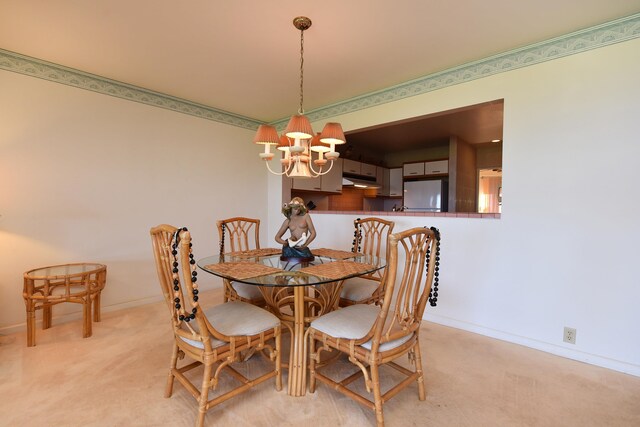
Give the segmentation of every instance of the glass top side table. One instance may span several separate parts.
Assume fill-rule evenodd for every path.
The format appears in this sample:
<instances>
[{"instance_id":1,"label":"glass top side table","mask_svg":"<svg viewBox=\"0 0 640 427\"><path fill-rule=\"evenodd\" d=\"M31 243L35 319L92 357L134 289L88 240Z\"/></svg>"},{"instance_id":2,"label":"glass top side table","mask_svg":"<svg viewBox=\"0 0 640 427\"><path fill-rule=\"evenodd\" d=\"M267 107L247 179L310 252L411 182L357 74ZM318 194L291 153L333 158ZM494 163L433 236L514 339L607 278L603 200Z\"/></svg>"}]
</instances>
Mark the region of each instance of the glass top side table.
<instances>
[{"instance_id":1,"label":"glass top side table","mask_svg":"<svg viewBox=\"0 0 640 427\"><path fill-rule=\"evenodd\" d=\"M90 337L92 333L92 321L100 322L100 297L106 283L106 266L98 263L75 263L43 267L27 271L24 275L23 297L26 305L27 323L27 347L35 346L36 310L43 310L42 328L47 329L51 326L52 316L52 306L64 302L78 303L83 305L83 338ZM93 306L93 320L92 317L92 304Z\"/></svg>"}]
</instances>

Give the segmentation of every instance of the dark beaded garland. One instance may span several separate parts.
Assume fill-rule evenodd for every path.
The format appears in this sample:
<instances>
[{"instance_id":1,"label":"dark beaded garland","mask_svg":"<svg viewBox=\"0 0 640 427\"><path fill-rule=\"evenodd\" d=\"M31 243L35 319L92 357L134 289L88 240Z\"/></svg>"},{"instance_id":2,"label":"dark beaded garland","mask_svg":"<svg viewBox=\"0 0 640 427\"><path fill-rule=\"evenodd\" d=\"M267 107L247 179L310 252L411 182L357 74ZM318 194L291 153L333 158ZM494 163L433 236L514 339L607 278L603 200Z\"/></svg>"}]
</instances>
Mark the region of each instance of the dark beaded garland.
<instances>
[{"instance_id":1,"label":"dark beaded garland","mask_svg":"<svg viewBox=\"0 0 640 427\"><path fill-rule=\"evenodd\" d=\"M438 229L434 227L430 227L434 234L436 240L435 257L435 262L434 275L433 286L429 294L429 302L431 306L435 307L437 303L438 291L439 280L440 242L440 233ZM427 270L430 262L430 255L431 257L430 249L428 249L426 255L426 266Z\"/></svg>"},{"instance_id":2,"label":"dark beaded garland","mask_svg":"<svg viewBox=\"0 0 640 427\"><path fill-rule=\"evenodd\" d=\"M198 302L198 291L196 283L197 279L197 273L195 270L195 262L193 254L191 253L192 247L192 243L189 244L189 262L191 270L191 278L193 289L193 307L190 314L187 314L181 304L180 297L179 277L178 275L179 269L178 256L178 250L177 250L180 239L180 231L188 231L186 227L182 227L175 232L172 241L172 249L171 254L173 255L172 272L173 272L174 296L175 309L180 311L177 318L181 321L190 322L190 320L195 319L195 313L197 312Z\"/></svg>"},{"instance_id":3,"label":"dark beaded garland","mask_svg":"<svg viewBox=\"0 0 640 427\"><path fill-rule=\"evenodd\" d=\"M219 245L220 247L219 253L221 257L224 253L224 243L225 239L226 223L223 222L221 225L221 237Z\"/></svg>"},{"instance_id":4,"label":"dark beaded garland","mask_svg":"<svg viewBox=\"0 0 640 427\"><path fill-rule=\"evenodd\" d=\"M357 218L354 222L354 226L355 228L354 233L354 237L352 245L352 252L357 253L361 251L361 247L362 235L361 229L360 218Z\"/></svg>"}]
</instances>

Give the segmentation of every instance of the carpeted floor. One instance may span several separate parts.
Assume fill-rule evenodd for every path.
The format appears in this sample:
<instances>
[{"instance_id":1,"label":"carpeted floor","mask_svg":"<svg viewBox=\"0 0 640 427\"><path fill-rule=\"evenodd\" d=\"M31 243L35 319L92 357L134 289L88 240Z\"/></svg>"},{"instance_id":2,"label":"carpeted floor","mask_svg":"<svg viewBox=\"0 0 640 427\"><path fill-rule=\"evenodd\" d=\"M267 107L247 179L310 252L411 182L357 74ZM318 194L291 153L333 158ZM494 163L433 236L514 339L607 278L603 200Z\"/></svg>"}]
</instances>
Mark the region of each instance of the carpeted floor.
<instances>
[{"instance_id":1,"label":"carpeted floor","mask_svg":"<svg viewBox=\"0 0 640 427\"><path fill-rule=\"evenodd\" d=\"M172 338L164 302L103 314L103 321L94 325L93 337L81 339L81 320L52 326L48 331L36 330L37 347L27 348L25 332L0 337L0 426L193 426L197 411L196 402L177 381L171 399L163 397L170 356ZM391 426L640 426L640 378L573 361L516 345L423 321L421 341L427 388L427 401L419 402L415 384L409 387L384 405L385 423ZM206 425L233 426L375 426L374 413L320 383L316 393L297 398L275 391L273 380L269 380L250 391L209 411L206 418ZM253 377L268 365L262 356L254 356L248 362L236 365L239 370ZM203 305L221 302L221 291L209 291L202 296ZM382 372L385 383L403 377L391 368ZM342 360L336 370L343 376L350 367ZM282 381L286 388L286 370ZM220 385L226 388L233 380Z\"/></svg>"}]
</instances>

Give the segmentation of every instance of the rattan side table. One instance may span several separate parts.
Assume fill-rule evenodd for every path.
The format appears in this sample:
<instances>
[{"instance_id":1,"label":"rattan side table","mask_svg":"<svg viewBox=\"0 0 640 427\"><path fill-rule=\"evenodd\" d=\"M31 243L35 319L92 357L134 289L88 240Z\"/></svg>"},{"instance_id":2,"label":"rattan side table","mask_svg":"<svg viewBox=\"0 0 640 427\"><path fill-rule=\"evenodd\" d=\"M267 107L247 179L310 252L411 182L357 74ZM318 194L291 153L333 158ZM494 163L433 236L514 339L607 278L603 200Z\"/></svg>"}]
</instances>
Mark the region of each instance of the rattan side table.
<instances>
[{"instance_id":1,"label":"rattan side table","mask_svg":"<svg viewBox=\"0 0 640 427\"><path fill-rule=\"evenodd\" d=\"M35 346L36 319L35 314L36 310L42 309L43 313L42 328L46 329L51 327L52 315L52 306L64 302L78 303L83 305L83 338L90 337L92 333L92 321L100 322L100 296L106 282L106 265L94 263L76 263L38 268L24 273L24 280L23 297L26 305L27 323L27 347ZM92 317L92 303L93 305L93 320Z\"/></svg>"}]
</instances>

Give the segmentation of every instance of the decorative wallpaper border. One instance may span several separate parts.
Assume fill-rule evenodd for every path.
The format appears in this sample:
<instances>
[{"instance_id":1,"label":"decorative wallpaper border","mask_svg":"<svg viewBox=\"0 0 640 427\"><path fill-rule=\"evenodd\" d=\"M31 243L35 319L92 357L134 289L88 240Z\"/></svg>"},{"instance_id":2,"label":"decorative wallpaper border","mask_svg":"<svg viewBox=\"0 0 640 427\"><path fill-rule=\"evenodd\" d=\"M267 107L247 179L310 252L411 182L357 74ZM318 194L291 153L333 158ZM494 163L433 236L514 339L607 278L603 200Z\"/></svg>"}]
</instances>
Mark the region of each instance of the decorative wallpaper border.
<instances>
[{"instance_id":1,"label":"decorative wallpaper border","mask_svg":"<svg viewBox=\"0 0 640 427\"><path fill-rule=\"evenodd\" d=\"M110 79L5 50L0 49L0 69L27 75L95 92L187 114L214 121L249 129L255 129L263 122L211 107Z\"/></svg>"},{"instance_id":2,"label":"decorative wallpaper border","mask_svg":"<svg viewBox=\"0 0 640 427\"><path fill-rule=\"evenodd\" d=\"M311 122L368 108L386 103L421 94L496 74L583 52L640 37L640 13L610 22L500 54L439 72L378 91L305 112ZM273 123L277 128L284 128L288 121L288 116Z\"/></svg>"},{"instance_id":3,"label":"decorative wallpaper border","mask_svg":"<svg viewBox=\"0 0 640 427\"><path fill-rule=\"evenodd\" d=\"M633 15L562 36L449 69L378 91L363 95L313 110L305 113L312 122L421 94L500 73L633 39L640 37L640 12ZM121 98L247 129L256 129L262 121L246 117L106 78L9 51L0 49L0 69L6 70L64 84L75 87ZM279 128L284 128L288 120L288 116L272 123Z\"/></svg>"}]
</instances>

